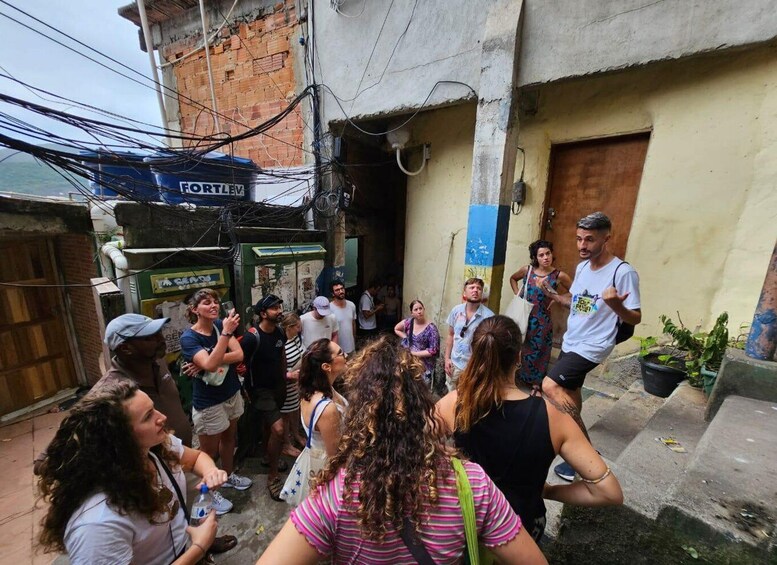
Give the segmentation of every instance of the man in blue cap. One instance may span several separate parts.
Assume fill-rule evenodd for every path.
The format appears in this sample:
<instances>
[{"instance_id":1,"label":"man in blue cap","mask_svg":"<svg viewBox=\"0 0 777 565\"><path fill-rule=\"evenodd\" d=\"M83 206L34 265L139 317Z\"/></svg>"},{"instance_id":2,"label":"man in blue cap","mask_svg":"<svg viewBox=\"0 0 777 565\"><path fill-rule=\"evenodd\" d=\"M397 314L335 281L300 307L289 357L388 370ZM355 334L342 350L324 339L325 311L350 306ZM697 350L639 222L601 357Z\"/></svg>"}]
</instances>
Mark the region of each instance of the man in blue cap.
<instances>
[{"instance_id":1,"label":"man in blue cap","mask_svg":"<svg viewBox=\"0 0 777 565\"><path fill-rule=\"evenodd\" d=\"M187 447L191 447L192 433L191 425L182 407L178 389L163 359L166 352L166 344L162 329L171 318L152 319L139 314L129 313L118 316L110 321L106 328L104 342L113 353L110 367L101 379L111 379L126 378L136 382L141 390L150 396L157 410L166 416L168 425Z\"/></svg>"}]
</instances>

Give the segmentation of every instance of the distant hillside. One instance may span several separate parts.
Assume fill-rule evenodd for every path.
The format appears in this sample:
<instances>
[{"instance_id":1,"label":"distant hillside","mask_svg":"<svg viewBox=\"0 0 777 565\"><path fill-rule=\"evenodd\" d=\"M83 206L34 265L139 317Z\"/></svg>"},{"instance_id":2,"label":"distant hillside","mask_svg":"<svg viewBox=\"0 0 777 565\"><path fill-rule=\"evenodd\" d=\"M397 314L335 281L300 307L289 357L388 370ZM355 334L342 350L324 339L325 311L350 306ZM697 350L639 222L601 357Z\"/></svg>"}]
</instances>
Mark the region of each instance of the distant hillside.
<instances>
[{"instance_id":1,"label":"distant hillside","mask_svg":"<svg viewBox=\"0 0 777 565\"><path fill-rule=\"evenodd\" d=\"M1 148L0 153L0 192L11 192L41 196L68 196L68 193L77 192L76 188L71 185L59 174L49 166L37 160L31 155L6 148ZM53 144L46 144L45 147L54 149L67 150L66 147ZM83 179L77 178L83 185L88 187L88 183Z\"/></svg>"}]
</instances>

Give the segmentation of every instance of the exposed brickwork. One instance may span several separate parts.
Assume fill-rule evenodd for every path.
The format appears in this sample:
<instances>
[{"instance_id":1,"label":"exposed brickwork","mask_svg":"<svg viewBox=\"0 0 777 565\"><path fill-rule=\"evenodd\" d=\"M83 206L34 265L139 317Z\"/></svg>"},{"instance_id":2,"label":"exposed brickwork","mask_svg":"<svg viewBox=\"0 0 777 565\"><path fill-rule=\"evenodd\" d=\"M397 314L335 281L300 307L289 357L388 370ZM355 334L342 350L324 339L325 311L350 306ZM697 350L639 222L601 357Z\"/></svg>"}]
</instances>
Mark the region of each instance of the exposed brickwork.
<instances>
[{"instance_id":1,"label":"exposed brickwork","mask_svg":"<svg viewBox=\"0 0 777 565\"><path fill-rule=\"evenodd\" d=\"M66 291L70 306L70 310L82 361L89 383L93 383L100 378L99 360L102 350L99 330L96 325L96 313L91 287L69 287ZM57 237L55 243L57 264L65 284L89 284L91 278L98 276L93 247L89 234L69 234Z\"/></svg>"},{"instance_id":2,"label":"exposed brickwork","mask_svg":"<svg viewBox=\"0 0 777 565\"><path fill-rule=\"evenodd\" d=\"M293 0L286 0L277 4L254 21L226 26L210 48L211 62L219 112L230 119L220 118L222 132L233 135L245 132L246 128L230 120L254 127L279 113L296 95L292 50L300 32ZM265 135L256 136L235 144L234 151L236 155L250 158L263 167L294 166L303 164L303 124L300 106ZM204 49L174 65L177 86L180 93L209 108L211 101L206 62ZM212 116L201 107L179 96L181 127L185 132L203 135L215 134L215 126ZM201 38L193 37L162 47L162 55L168 61L179 58L190 52Z\"/></svg>"}]
</instances>

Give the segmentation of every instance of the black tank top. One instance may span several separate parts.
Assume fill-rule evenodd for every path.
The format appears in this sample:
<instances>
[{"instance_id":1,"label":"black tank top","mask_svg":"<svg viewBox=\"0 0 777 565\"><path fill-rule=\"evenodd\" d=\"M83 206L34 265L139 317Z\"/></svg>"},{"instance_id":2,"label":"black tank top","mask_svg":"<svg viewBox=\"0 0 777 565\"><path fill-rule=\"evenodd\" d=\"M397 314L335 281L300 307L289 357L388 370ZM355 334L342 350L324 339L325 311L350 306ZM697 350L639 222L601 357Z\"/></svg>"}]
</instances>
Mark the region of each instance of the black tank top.
<instances>
[{"instance_id":1,"label":"black tank top","mask_svg":"<svg viewBox=\"0 0 777 565\"><path fill-rule=\"evenodd\" d=\"M545 524L545 509L542 492L550 465L555 455L550 435L546 403L541 397L531 396L522 400L505 400L498 409L495 405L488 414L474 425L467 433L454 432L455 445L469 458L480 465L503 493L513 509L520 517L527 530L537 540L541 539Z\"/></svg>"}]
</instances>

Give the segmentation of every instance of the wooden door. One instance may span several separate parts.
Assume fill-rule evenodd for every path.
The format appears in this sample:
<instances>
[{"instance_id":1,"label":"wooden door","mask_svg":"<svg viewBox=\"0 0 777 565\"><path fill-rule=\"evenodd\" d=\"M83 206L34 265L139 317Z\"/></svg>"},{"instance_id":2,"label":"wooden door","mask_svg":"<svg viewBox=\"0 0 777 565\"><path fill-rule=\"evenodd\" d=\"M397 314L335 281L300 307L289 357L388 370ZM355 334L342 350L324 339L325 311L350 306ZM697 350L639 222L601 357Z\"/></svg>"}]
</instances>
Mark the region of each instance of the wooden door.
<instances>
[{"instance_id":1,"label":"wooden door","mask_svg":"<svg viewBox=\"0 0 777 565\"><path fill-rule=\"evenodd\" d=\"M614 254L627 260L626 250L650 135L646 133L582 142L554 145L551 150L551 159L548 196L544 213L542 238L553 242L556 266L573 277L579 260L576 244L576 224L579 219L593 211L602 211L611 219L613 226L609 247ZM554 307L553 315L554 341L557 345L566 328L567 309Z\"/></svg>"},{"instance_id":2,"label":"wooden door","mask_svg":"<svg viewBox=\"0 0 777 565\"><path fill-rule=\"evenodd\" d=\"M35 241L22 241L0 242L0 281L10 285L0 285L0 415L20 409L52 395L62 389L77 385L66 328L63 296L60 288L34 285L57 285L53 264L47 241L42 238Z\"/></svg>"}]
</instances>

